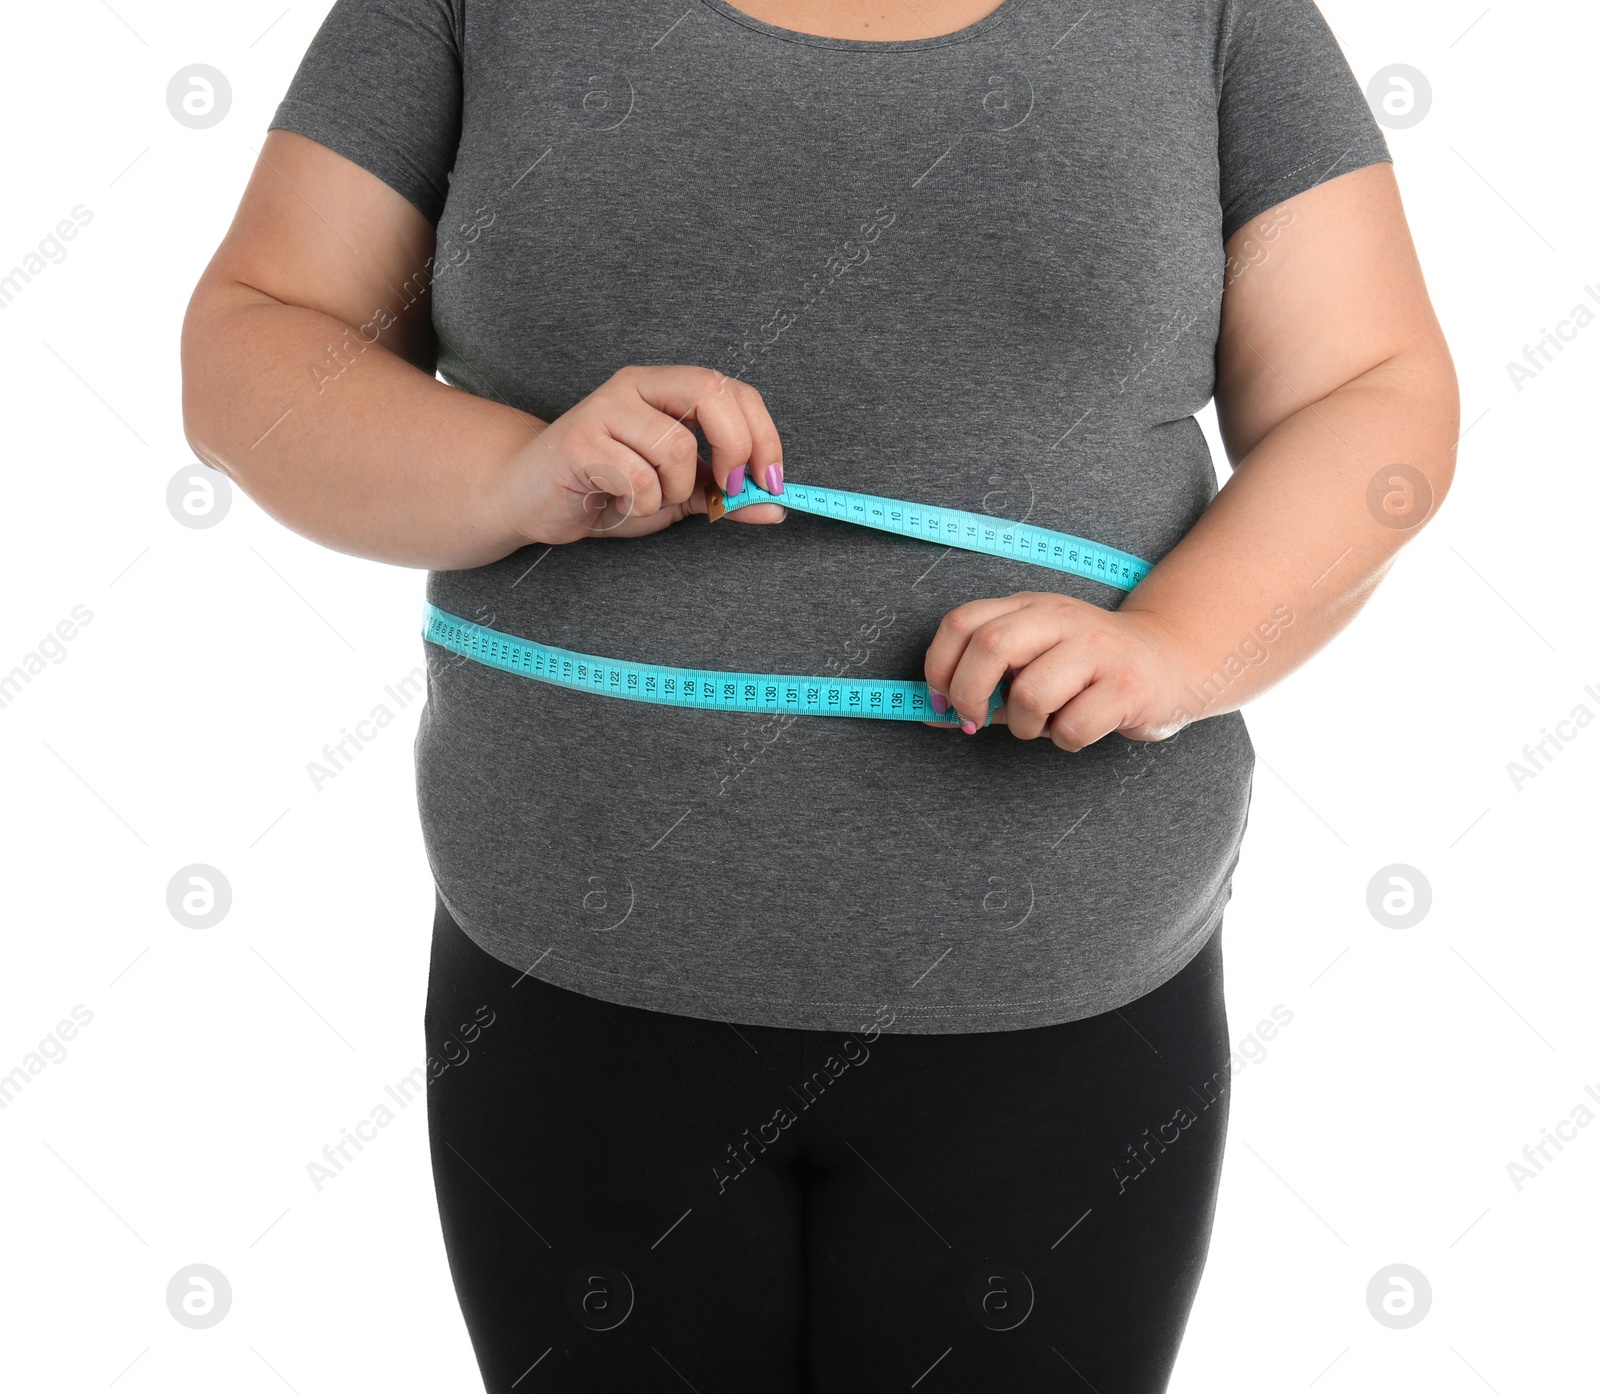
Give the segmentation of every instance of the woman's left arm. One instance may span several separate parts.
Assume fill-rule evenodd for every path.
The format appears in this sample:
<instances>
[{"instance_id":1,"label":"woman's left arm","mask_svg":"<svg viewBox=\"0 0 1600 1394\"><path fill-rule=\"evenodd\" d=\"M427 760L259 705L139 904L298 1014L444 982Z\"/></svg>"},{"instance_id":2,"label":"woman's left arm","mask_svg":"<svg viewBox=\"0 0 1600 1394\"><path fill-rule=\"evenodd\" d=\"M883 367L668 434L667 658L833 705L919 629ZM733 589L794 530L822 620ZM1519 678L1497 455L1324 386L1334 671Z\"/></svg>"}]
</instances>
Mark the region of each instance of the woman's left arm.
<instances>
[{"instance_id":1,"label":"woman's left arm","mask_svg":"<svg viewBox=\"0 0 1600 1394\"><path fill-rule=\"evenodd\" d=\"M1199 519L1113 612L1055 593L1031 592L965 604L947 614L927 653L928 685L964 715L982 714L999 679L1010 676L1007 700L993 716L1020 738L1044 737L1075 751L1114 731L1134 740L1163 740L1193 720L1235 710L1309 659L1355 616L1407 541L1438 506L1452 481L1460 404L1452 359L1429 301L1390 164L1380 162L1317 185L1235 233L1226 246L1230 280L1223 294L1215 387L1219 426L1235 471Z\"/></svg>"}]
</instances>

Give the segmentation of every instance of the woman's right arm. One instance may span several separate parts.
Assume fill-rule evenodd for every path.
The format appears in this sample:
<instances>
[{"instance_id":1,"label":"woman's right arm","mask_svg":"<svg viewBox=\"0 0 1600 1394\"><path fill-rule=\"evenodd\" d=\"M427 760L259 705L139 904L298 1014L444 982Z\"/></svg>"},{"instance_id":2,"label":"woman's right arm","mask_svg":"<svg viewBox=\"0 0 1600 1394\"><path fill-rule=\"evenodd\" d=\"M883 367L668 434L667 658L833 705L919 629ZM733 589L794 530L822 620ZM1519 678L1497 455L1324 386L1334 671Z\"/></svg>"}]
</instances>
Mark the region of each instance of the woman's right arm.
<instances>
[{"instance_id":1,"label":"woman's right arm","mask_svg":"<svg viewBox=\"0 0 1600 1394\"><path fill-rule=\"evenodd\" d=\"M705 509L705 485L749 464L759 484L782 455L777 433L755 388L702 367L625 367L553 423L438 381L430 310L435 230L409 201L360 166L295 132L270 130L232 225L192 294L181 335L185 435L200 459L224 472L268 513L295 531L336 550L399 565L446 570L486 565L529 543L643 535ZM740 522L778 522L782 509L760 504L729 516ZM711 462L700 461L694 423L712 446Z\"/></svg>"}]
</instances>

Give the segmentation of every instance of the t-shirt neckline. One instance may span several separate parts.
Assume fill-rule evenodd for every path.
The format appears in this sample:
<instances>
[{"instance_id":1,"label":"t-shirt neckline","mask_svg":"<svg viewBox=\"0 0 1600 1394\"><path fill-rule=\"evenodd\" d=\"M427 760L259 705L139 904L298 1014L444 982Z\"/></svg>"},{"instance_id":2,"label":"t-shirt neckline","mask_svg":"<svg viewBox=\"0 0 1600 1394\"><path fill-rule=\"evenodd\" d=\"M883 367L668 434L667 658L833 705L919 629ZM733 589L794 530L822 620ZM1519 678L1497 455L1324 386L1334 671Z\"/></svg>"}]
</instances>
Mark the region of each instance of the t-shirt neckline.
<instances>
[{"instance_id":1,"label":"t-shirt neckline","mask_svg":"<svg viewBox=\"0 0 1600 1394\"><path fill-rule=\"evenodd\" d=\"M921 38L885 41L850 39L816 35L772 25L737 8L727 0L701 0L705 5L717 14L774 39L814 46L865 52L893 52L933 48L968 41L997 26L1026 0L1003 0L992 12L962 29L945 34Z\"/></svg>"}]
</instances>

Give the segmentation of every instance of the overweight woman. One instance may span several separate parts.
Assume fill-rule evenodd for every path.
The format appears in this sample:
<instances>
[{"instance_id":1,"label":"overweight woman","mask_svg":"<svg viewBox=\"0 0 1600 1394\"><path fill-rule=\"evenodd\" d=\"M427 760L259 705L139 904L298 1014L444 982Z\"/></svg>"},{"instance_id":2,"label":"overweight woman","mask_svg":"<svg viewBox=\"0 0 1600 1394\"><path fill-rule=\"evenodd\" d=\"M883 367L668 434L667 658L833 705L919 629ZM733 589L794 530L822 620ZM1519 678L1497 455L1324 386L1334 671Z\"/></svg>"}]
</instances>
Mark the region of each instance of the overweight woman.
<instances>
[{"instance_id":1,"label":"overweight woman","mask_svg":"<svg viewBox=\"0 0 1600 1394\"><path fill-rule=\"evenodd\" d=\"M1163 1391L1208 1252L1230 1096L1220 930L1249 810L1253 755L1240 707L1310 658L1350 621L1449 487L1458 427L1455 376L1420 275L1382 134L1312 0L633 0L338 0L291 82L229 231L197 287L184 325L184 411L190 444L286 526L333 549L428 572L419 645L428 662L415 785L436 899L425 1028L430 1052L472 1043L428 1088L435 1190L452 1276L489 1391ZM1196 416L1214 396L1232 472L1221 490Z\"/></svg>"}]
</instances>

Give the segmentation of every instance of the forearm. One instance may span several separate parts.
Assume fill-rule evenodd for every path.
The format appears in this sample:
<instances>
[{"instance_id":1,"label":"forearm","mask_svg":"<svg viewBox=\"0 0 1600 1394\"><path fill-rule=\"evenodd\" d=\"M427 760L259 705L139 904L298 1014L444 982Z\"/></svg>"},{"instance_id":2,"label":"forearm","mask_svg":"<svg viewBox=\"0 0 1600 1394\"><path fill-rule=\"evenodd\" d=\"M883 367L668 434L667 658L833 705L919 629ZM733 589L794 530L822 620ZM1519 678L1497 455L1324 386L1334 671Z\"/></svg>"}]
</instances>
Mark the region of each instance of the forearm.
<instances>
[{"instance_id":1,"label":"forearm","mask_svg":"<svg viewBox=\"0 0 1600 1394\"><path fill-rule=\"evenodd\" d=\"M1401 547L1440 503L1451 482L1459 424L1453 371L1436 352L1403 353L1284 419L1252 448L1193 528L1126 598L1119 612L1143 614L1169 637L1182 680L1176 719L1181 722L1233 711L1289 674L1330 641L1364 605ZM1368 499L1373 478L1402 463L1421 473L1432 502L1386 524Z\"/></svg>"},{"instance_id":2,"label":"forearm","mask_svg":"<svg viewBox=\"0 0 1600 1394\"><path fill-rule=\"evenodd\" d=\"M510 458L546 425L530 414L452 388L329 314L282 302L237 282L203 283L189 309L182 339L185 434L200 459L224 472L269 514L298 533L340 551L398 565L434 569L464 569L496 561L529 541L505 521L504 484Z\"/></svg>"}]
</instances>

